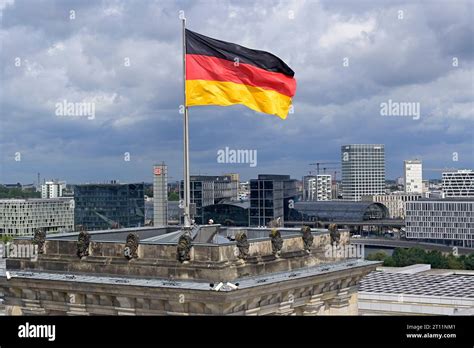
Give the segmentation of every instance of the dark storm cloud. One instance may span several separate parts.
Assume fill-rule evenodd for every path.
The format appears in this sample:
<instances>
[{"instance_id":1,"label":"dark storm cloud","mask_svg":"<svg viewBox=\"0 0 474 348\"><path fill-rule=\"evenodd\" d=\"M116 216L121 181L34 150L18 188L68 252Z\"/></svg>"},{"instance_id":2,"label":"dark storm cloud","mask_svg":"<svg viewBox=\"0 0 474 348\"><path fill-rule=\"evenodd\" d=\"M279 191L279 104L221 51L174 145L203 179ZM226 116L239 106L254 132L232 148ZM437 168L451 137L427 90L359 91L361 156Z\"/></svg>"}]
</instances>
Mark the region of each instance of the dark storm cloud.
<instances>
[{"instance_id":1,"label":"dark storm cloud","mask_svg":"<svg viewBox=\"0 0 474 348\"><path fill-rule=\"evenodd\" d=\"M172 180L180 179L182 164L182 117L178 108L182 102L181 29L178 17L180 9L185 11L190 28L201 33L277 54L295 70L298 87L294 102L295 111L285 122L271 116L258 114L241 106L190 108L191 172L217 174L236 171L248 178L264 172L287 173L299 178L311 169L308 164L317 160L339 160L340 145L347 143L386 143L388 177L401 176L403 159L422 157L427 167L473 167L472 111L473 33L472 2L466 1L322 1L192 1L4 1L0 3L2 19L0 153L1 157L0 182L32 182L39 170L43 176L77 182L117 179L125 181L142 180L151 181L151 164L164 160L169 164ZM258 167L216 163L217 150L227 147L235 149L257 149ZM55 116L55 104L63 100L74 102L88 101L96 104L95 120ZM421 119L380 116L380 104L389 100L421 104ZM458 154L459 162L452 162L453 152ZM14 161L16 153L21 153L21 161ZM126 152L130 154L130 161L124 161Z\"/></svg>"}]
</instances>

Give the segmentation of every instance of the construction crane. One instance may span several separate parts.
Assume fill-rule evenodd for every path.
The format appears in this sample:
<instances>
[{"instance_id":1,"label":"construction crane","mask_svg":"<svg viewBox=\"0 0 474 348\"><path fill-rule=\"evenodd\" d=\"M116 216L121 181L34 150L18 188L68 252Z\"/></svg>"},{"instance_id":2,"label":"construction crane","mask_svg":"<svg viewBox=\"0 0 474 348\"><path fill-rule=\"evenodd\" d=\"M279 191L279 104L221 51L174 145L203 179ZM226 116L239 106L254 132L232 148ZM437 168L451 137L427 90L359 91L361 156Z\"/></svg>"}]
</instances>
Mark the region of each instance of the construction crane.
<instances>
[{"instance_id":1,"label":"construction crane","mask_svg":"<svg viewBox=\"0 0 474 348\"><path fill-rule=\"evenodd\" d=\"M317 173L318 175L320 170L320 165L337 164L339 164L339 162L314 162L316 163L311 163L308 165L316 165L317 171L316 169Z\"/></svg>"}]
</instances>

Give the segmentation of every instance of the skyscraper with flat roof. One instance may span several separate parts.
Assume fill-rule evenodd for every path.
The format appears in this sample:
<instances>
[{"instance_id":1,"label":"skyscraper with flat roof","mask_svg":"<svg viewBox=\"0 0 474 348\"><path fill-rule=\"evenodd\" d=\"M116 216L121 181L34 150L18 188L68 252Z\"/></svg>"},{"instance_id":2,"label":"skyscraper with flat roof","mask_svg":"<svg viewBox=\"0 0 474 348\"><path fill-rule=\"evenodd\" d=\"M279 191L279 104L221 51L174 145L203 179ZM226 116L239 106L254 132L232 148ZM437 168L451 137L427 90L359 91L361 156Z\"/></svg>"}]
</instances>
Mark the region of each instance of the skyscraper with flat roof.
<instances>
[{"instance_id":1,"label":"skyscraper with flat roof","mask_svg":"<svg viewBox=\"0 0 474 348\"><path fill-rule=\"evenodd\" d=\"M163 164L154 165L153 170L153 226L166 226L168 223L168 199L167 168L167 164L161 163Z\"/></svg>"},{"instance_id":2,"label":"skyscraper with flat roof","mask_svg":"<svg viewBox=\"0 0 474 348\"><path fill-rule=\"evenodd\" d=\"M385 189L385 167L384 144L351 144L341 146L342 187L342 195L344 200L360 201L362 196L383 194Z\"/></svg>"},{"instance_id":3,"label":"skyscraper with flat roof","mask_svg":"<svg viewBox=\"0 0 474 348\"><path fill-rule=\"evenodd\" d=\"M423 188L422 181L422 162L419 160L404 160L404 177L405 193L422 193Z\"/></svg>"}]
</instances>

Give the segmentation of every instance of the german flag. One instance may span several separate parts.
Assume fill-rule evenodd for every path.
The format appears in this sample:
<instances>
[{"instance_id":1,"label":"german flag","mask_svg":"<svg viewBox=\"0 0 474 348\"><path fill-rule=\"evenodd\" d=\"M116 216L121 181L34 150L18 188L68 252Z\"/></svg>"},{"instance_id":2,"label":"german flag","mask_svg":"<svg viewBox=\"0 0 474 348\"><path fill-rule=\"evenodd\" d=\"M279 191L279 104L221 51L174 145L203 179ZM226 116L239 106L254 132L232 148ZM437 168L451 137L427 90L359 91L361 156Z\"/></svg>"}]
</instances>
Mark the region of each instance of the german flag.
<instances>
[{"instance_id":1,"label":"german flag","mask_svg":"<svg viewBox=\"0 0 474 348\"><path fill-rule=\"evenodd\" d=\"M187 106L207 105L214 105L227 106L237 104L242 104L256 111L279 116L280 118L285 119L288 113L296 88L296 83L293 70L280 59L274 55L268 52L250 49L236 44L213 39L186 29L186 100Z\"/></svg>"}]
</instances>

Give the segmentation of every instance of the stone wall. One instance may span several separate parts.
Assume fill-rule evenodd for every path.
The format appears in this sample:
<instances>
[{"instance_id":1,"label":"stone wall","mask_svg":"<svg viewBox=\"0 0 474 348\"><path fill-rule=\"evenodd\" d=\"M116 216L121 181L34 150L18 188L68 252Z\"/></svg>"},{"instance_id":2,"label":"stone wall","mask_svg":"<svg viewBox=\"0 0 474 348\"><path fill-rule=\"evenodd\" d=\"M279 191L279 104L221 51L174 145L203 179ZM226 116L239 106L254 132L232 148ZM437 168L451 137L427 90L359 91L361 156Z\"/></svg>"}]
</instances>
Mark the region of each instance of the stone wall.
<instances>
[{"instance_id":1,"label":"stone wall","mask_svg":"<svg viewBox=\"0 0 474 348\"><path fill-rule=\"evenodd\" d=\"M330 237L328 233L319 233L314 235L313 245L309 254L304 249L303 241L301 235L292 235L283 237L283 244L280 256L273 255L271 242L269 238L250 241L249 256L245 260L239 259L239 251L234 241L224 244L193 244L190 255L191 259L189 263L183 264L177 260L177 250L175 244L163 244L141 243L138 248L138 258L128 260L124 255L125 243L90 241L89 255L81 259L76 255L77 245L76 241L54 239L45 241L44 254L40 255L37 261L32 261L28 259L14 258L8 259L7 264L8 269L36 270L62 272L149 277L218 281L224 279L230 281L240 277L251 276L312 266L321 263L335 261L325 256L325 246L330 243ZM349 243L349 232L341 232L341 246ZM31 243L26 240L19 240L14 243Z\"/></svg>"},{"instance_id":2,"label":"stone wall","mask_svg":"<svg viewBox=\"0 0 474 348\"><path fill-rule=\"evenodd\" d=\"M38 315L243 315L357 315L357 287L361 278L376 267L376 265L365 266L279 282L254 286L226 292L218 292L211 290L197 290L181 288L173 288L134 286L123 284L110 285L85 282L72 282L15 278L8 281L8 286L0 277L0 287L6 287L7 314Z\"/></svg>"}]
</instances>

